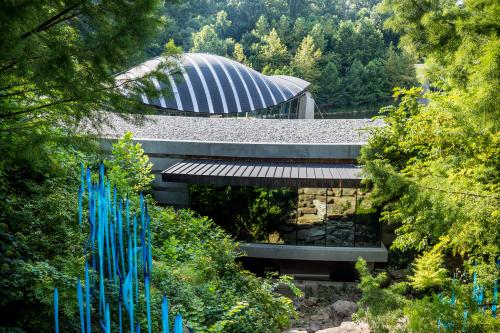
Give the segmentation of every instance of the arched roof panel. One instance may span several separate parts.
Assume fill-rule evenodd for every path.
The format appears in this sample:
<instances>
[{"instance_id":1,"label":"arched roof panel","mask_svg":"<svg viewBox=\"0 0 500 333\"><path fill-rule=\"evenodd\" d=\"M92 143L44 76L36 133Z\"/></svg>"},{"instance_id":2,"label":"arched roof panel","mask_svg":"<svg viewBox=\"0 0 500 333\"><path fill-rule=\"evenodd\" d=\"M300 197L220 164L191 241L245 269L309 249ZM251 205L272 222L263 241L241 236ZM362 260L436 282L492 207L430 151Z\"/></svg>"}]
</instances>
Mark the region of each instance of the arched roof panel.
<instances>
[{"instance_id":1,"label":"arched roof panel","mask_svg":"<svg viewBox=\"0 0 500 333\"><path fill-rule=\"evenodd\" d=\"M307 89L310 83L304 80L294 77L281 75L267 76L233 60L221 56L199 53L185 53L173 61L179 68L171 72L167 68L165 72L169 82L153 82L154 86L166 92L158 98L152 98L142 97L143 102L161 108L173 109L181 111L221 114L225 113L248 112L266 108L283 103L300 95ZM122 80L132 77L141 77L154 70L165 60L173 60L159 57L145 62L117 76L117 80Z\"/></svg>"}]
</instances>

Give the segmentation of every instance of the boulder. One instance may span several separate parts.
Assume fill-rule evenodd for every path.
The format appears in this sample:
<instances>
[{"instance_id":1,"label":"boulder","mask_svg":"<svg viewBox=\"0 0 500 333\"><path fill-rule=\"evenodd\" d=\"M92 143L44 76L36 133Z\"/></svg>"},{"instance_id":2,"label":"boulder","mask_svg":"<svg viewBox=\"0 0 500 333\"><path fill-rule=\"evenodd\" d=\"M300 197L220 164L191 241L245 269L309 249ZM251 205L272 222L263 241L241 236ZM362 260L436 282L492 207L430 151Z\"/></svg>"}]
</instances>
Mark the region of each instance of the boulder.
<instances>
[{"instance_id":1,"label":"boulder","mask_svg":"<svg viewBox=\"0 0 500 333\"><path fill-rule=\"evenodd\" d=\"M350 321L347 322L342 322L340 326L336 327L333 327L321 330L316 331L316 333L370 333L370 330L369 325L363 322L359 323L355 323Z\"/></svg>"},{"instance_id":2,"label":"boulder","mask_svg":"<svg viewBox=\"0 0 500 333\"><path fill-rule=\"evenodd\" d=\"M330 317L336 326L345 321L350 321L352 314L357 311L357 306L355 302L343 300L339 300L330 305Z\"/></svg>"},{"instance_id":3,"label":"boulder","mask_svg":"<svg viewBox=\"0 0 500 333\"><path fill-rule=\"evenodd\" d=\"M326 205L324 201L323 199L323 201L315 199L314 201L313 199L313 203L317 209L317 215L323 218L325 216L326 210Z\"/></svg>"},{"instance_id":4,"label":"boulder","mask_svg":"<svg viewBox=\"0 0 500 333\"><path fill-rule=\"evenodd\" d=\"M317 304L318 300L316 297L308 297L304 299L304 305L308 306L309 307L313 306Z\"/></svg>"},{"instance_id":5,"label":"boulder","mask_svg":"<svg viewBox=\"0 0 500 333\"><path fill-rule=\"evenodd\" d=\"M296 329L293 329L289 330L283 333L307 333L307 331L305 330Z\"/></svg>"},{"instance_id":6,"label":"boulder","mask_svg":"<svg viewBox=\"0 0 500 333\"><path fill-rule=\"evenodd\" d=\"M316 332L322 328L322 326L320 322L315 321L311 321L308 325L308 332Z\"/></svg>"},{"instance_id":7,"label":"boulder","mask_svg":"<svg viewBox=\"0 0 500 333\"><path fill-rule=\"evenodd\" d=\"M403 269L399 270L395 270L389 269L388 272L391 277L396 280L399 280L405 278L408 274L407 270Z\"/></svg>"}]
</instances>

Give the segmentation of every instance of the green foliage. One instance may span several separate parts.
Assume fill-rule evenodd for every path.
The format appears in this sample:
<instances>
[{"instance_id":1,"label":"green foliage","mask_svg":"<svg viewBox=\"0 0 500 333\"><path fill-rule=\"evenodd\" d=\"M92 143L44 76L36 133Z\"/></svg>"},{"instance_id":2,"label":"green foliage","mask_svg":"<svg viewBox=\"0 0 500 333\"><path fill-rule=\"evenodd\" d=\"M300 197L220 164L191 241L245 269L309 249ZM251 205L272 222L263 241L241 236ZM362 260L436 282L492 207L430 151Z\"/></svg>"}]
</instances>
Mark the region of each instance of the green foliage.
<instances>
[{"instance_id":1,"label":"green foliage","mask_svg":"<svg viewBox=\"0 0 500 333\"><path fill-rule=\"evenodd\" d=\"M34 151L39 154L30 157L21 154L17 155L3 147L3 151L14 158L3 161L0 171L0 317L1 327L20 328L29 332L52 331L52 321L47 319L52 317L52 293L55 286L59 286L62 319L61 330L76 330L75 321L64 319L77 317L76 299L74 295L76 277L82 275L83 254L80 247L84 240L80 231L77 215L78 160L83 155L74 149L65 149L59 142L47 144L45 140L44 149L39 147Z\"/></svg>"},{"instance_id":2,"label":"green foliage","mask_svg":"<svg viewBox=\"0 0 500 333\"><path fill-rule=\"evenodd\" d=\"M151 172L153 164L149 162L148 156L144 155L144 151L139 143L133 143L132 132L126 132L123 137L112 145L112 157L108 160L106 160L105 165L107 170L107 174L110 180L117 188L119 193L123 195L133 192L138 193L147 191L150 187L153 180L154 176Z\"/></svg>"},{"instance_id":3,"label":"green foliage","mask_svg":"<svg viewBox=\"0 0 500 333\"><path fill-rule=\"evenodd\" d=\"M165 30L186 50L215 53L223 56L228 55L266 74L277 74L294 75L310 81L317 101L323 106L351 106L387 102L394 86L409 87L415 83L414 59L402 50L394 47L398 40L397 33L382 29L384 14L379 12L376 6L381 0L367 1L359 0L350 2L334 0L308 1L261 0L201 1L190 0L180 3L167 3L164 12L172 24Z\"/></svg>"},{"instance_id":4,"label":"green foliage","mask_svg":"<svg viewBox=\"0 0 500 333\"><path fill-rule=\"evenodd\" d=\"M190 325L197 331L218 332L237 332L256 331L277 332L287 326L290 318L294 316L294 309L291 300L275 292L275 288L282 283L288 284L286 280L274 283L269 280L257 278L252 274L241 269L235 260L239 255L236 246L223 231L214 225L212 221L198 216L190 211L176 211L156 207L151 212L153 220L154 241L156 245L153 249L155 282L157 290L168 295L174 308L182 312Z\"/></svg>"},{"instance_id":5,"label":"green foliage","mask_svg":"<svg viewBox=\"0 0 500 333\"><path fill-rule=\"evenodd\" d=\"M356 314L356 318L361 318L367 321L374 332L405 332L402 330L398 330L398 322L403 315L403 307L408 301L401 295L405 290L407 286L403 283L391 286L391 288L381 288L381 286L388 278L386 273L381 273L374 277L370 273L366 263L363 259L359 258L356 264L356 268L360 275L360 280L359 287L363 294L359 302L360 308Z\"/></svg>"},{"instance_id":6,"label":"green foliage","mask_svg":"<svg viewBox=\"0 0 500 333\"><path fill-rule=\"evenodd\" d=\"M358 259L356 265L361 281L358 287L363 291L363 296L359 302L360 308L355 315L356 319L366 320L375 333L384 332L407 332L424 333L436 331L438 321L454 328L449 331L480 332L497 332L500 327L500 321L492 317L490 310L483 310L471 297L470 285L458 283L455 279L439 296L435 294L425 296L419 299L405 297L409 291L409 286L406 282L398 283L387 286L387 276L384 272L375 276L371 275L363 259ZM467 319L463 319L465 309L468 314ZM491 293L487 293L487 297L491 297ZM492 287L490 282L488 288Z\"/></svg>"},{"instance_id":7,"label":"green foliage","mask_svg":"<svg viewBox=\"0 0 500 333\"><path fill-rule=\"evenodd\" d=\"M81 160L87 160L90 165L97 165L100 156L89 148L86 155L74 145L63 146L58 142L36 150L46 154L42 160L31 164L27 156L2 162L0 182L0 226L1 230L0 239L0 330L34 332L51 331L53 325L52 294L54 286L59 288L61 331L75 331L79 329L76 289L76 279L83 276L83 258L82 246L89 231L86 222L82 231L78 224L77 202ZM177 211L157 206L150 196L146 195L152 223L153 255L154 264L151 290L152 318L161 318L161 296L168 295L170 299L172 321L174 313L181 312L191 326L201 332L232 332L253 331L278 332L287 327L289 321L295 314L292 302L274 290L290 281L261 279L241 269L236 260L239 255L236 244L211 221L186 210ZM129 133L113 145L111 158L105 161L110 179L122 194L128 193L131 198L131 212L137 211L139 203L135 196L151 181L150 164L140 145L134 144ZM142 295L136 312L144 314L144 300ZM159 320L154 320L154 331L158 330ZM146 318L138 318L144 328ZM116 291L110 298L119 297Z\"/></svg>"},{"instance_id":8,"label":"green foliage","mask_svg":"<svg viewBox=\"0 0 500 333\"><path fill-rule=\"evenodd\" d=\"M159 10L163 2L158 0L130 2L119 0L111 2L65 1L39 1L24 3L5 1L0 4L0 81L0 137L2 141L12 135L29 135L36 130L42 130L57 124L70 127L76 125L84 118L90 119L93 126L100 127L98 110L114 110L121 113L141 113L147 108L139 102L141 91L157 95L153 85L146 79L141 79L142 85L130 85L128 99L123 96L122 86L117 86L112 75L147 57L145 50L155 38L164 22Z\"/></svg>"},{"instance_id":9,"label":"green foliage","mask_svg":"<svg viewBox=\"0 0 500 333\"><path fill-rule=\"evenodd\" d=\"M441 288L445 286L445 284L449 282L447 269L445 267L444 255L439 250L437 247L423 254L415 260L415 274L410 277L412 287L418 290L423 290L433 288Z\"/></svg>"},{"instance_id":10,"label":"green foliage","mask_svg":"<svg viewBox=\"0 0 500 333\"><path fill-rule=\"evenodd\" d=\"M193 45L191 49L192 52L197 52L217 54L219 55L226 56L231 53L235 46L235 41L230 38L223 38L227 30L231 26L232 22L227 19L227 14L224 10L217 13L215 23L203 26L199 32L193 32L192 37Z\"/></svg>"},{"instance_id":11,"label":"green foliage","mask_svg":"<svg viewBox=\"0 0 500 333\"><path fill-rule=\"evenodd\" d=\"M428 332L438 328L427 323L436 323L439 319L451 322L455 329L463 327L463 310L468 309L469 318L465 332L497 332L500 321L491 317L489 310L483 311L471 300L471 276L475 271L479 283L487 290L500 275L500 271L495 261L500 257L500 221L499 199L500 179L499 140L500 94L498 88L500 80L500 58L496 1L465 1L461 6L454 1L402 1L384 0L382 8L389 15L386 26L402 34L401 42L408 51L425 60L425 77L437 91L423 96L419 89L396 90L395 95L400 105L381 110L386 126L372 130L372 136L361 157L368 180L373 186L373 201L383 210L382 217L385 222L397 226L394 248L398 250L424 253L413 262L414 274L410 279L420 298L410 301L405 308L410 330L416 332ZM456 293L456 304L452 307L447 300L452 292ZM449 280L454 275L460 283L449 284ZM437 296L437 291L448 296L444 301ZM427 98L427 104L419 104L421 97ZM491 300L492 295L488 292L484 299Z\"/></svg>"},{"instance_id":12,"label":"green foliage","mask_svg":"<svg viewBox=\"0 0 500 333\"><path fill-rule=\"evenodd\" d=\"M309 35L304 38L300 44L294 57L291 63L294 73L297 73L298 76L306 80L310 81L314 81L318 78L319 74L319 68L317 67L317 63L321 56L321 51L317 49L314 43L314 39Z\"/></svg>"}]
</instances>

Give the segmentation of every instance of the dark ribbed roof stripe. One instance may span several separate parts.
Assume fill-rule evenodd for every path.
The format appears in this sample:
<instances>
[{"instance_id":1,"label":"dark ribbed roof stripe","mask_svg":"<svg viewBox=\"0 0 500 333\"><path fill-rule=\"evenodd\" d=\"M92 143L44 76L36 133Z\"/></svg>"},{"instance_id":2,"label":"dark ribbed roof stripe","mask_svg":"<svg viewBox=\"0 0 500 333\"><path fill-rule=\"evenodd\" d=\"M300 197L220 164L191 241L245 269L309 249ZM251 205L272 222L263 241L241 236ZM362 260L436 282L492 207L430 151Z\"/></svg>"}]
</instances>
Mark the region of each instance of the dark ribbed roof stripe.
<instances>
[{"instance_id":1,"label":"dark ribbed roof stripe","mask_svg":"<svg viewBox=\"0 0 500 333\"><path fill-rule=\"evenodd\" d=\"M269 79L269 81L278 91L282 97L282 100L279 102L282 102L286 100L287 100L287 99L284 94L281 88L271 79Z\"/></svg>"},{"instance_id":2,"label":"dark ribbed roof stripe","mask_svg":"<svg viewBox=\"0 0 500 333\"><path fill-rule=\"evenodd\" d=\"M271 80L278 86L282 87L288 91L289 95L287 99L289 99L295 96L297 94L291 90L286 84L280 83L280 78L278 77L271 77Z\"/></svg>"},{"instance_id":3,"label":"dark ribbed roof stripe","mask_svg":"<svg viewBox=\"0 0 500 333\"><path fill-rule=\"evenodd\" d=\"M165 74L167 75L175 100L176 105L179 110L183 110L183 104L180 96L179 91L175 82L172 76L168 70L165 70Z\"/></svg>"},{"instance_id":4,"label":"dark ribbed roof stripe","mask_svg":"<svg viewBox=\"0 0 500 333\"><path fill-rule=\"evenodd\" d=\"M187 85L189 92L190 97L193 105L194 112L199 112L199 109L196 96L190 79L188 75L186 70L181 62L177 59L175 59L175 60L180 68L184 79Z\"/></svg>"},{"instance_id":5,"label":"dark ribbed roof stripe","mask_svg":"<svg viewBox=\"0 0 500 333\"><path fill-rule=\"evenodd\" d=\"M201 57L208 67L212 74L214 78L220 94L223 106L224 112L224 113L228 113L228 109L227 102L224 90L222 88L218 75L209 61L203 56L201 56Z\"/></svg>"},{"instance_id":6,"label":"dark ribbed roof stripe","mask_svg":"<svg viewBox=\"0 0 500 333\"><path fill-rule=\"evenodd\" d=\"M237 73L240 80L244 87L248 100L250 104L250 108L253 110L255 110L253 99L248 89L248 87L237 65L235 65L235 63L231 61L227 62L234 68Z\"/></svg>"},{"instance_id":7,"label":"dark ribbed roof stripe","mask_svg":"<svg viewBox=\"0 0 500 333\"><path fill-rule=\"evenodd\" d=\"M263 81L272 99L274 104L272 105L277 105L278 103L273 92L271 90L270 86L269 86L267 78L263 77L262 76L262 81Z\"/></svg>"},{"instance_id":8,"label":"dark ribbed roof stripe","mask_svg":"<svg viewBox=\"0 0 500 333\"><path fill-rule=\"evenodd\" d=\"M207 97L208 108L210 113L214 113L214 109L212 99L204 76L197 62L196 62L191 58L189 54L185 54L184 58L188 60L193 66L196 71L196 72L199 77L205 93L206 99Z\"/></svg>"},{"instance_id":9,"label":"dark ribbed roof stripe","mask_svg":"<svg viewBox=\"0 0 500 333\"><path fill-rule=\"evenodd\" d=\"M227 79L230 84L234 99L236 103L237 111L240 112L242 111L239 97L236 91L236 89L233 81L224 64L219 60L217 56L211 56L219 65L222 69Z\"/></svg>"},{"instance_id":10,"label":"dark ribbed roof stripe","mask_svg":"<svg viewBox=\"0 0 500 333\"><path fill-rule=\"evenodd\" d=\"M267 104L264 100L264 98L259 86L256 81L252 74L252 70L247 67L241 66L248 74L257 90L261 101L262 107L264 109Z\"/></svg>"}]
</instances>

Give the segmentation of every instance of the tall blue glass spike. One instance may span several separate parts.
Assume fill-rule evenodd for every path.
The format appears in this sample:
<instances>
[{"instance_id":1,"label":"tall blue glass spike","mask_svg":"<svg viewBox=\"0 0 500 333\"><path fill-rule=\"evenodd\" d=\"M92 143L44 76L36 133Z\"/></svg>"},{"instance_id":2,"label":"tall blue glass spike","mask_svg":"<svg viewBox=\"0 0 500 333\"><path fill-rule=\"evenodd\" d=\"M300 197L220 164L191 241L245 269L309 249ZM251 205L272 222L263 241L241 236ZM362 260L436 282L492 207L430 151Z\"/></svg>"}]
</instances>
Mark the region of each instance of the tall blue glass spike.
<instances>
[{"instance_id":1,"label":"tall blue glass spike","mask_svg":"<svg viewBox=\"0 0 500 333\"><path fill-rule=\"evenodd\" d=\"M55 287L53 295L54 307L54 319L55 329L55 333L59 333L59 327L58 308L58 301L59 303L58 294L58 289L56 288Z\"/></svg>"},{"instance_id":2,"label":"tall blue glass spike","mask_svg":"<svg viewBox=\"0 0 500 333\"><path fill-rule=\"evenodd\" d=\"M86 310L86 315L87 333L91 333L91 309L90 290L90 283L88 269L88 265L89 264L85 263L85 290Z\"/></svg>"},{"instance_id":3,"label":"tall blue glass spike","mask_svg":"<svg viewBox=\"0 0 500 333\"><path fill-rule=\"evenodd\" d=\"M116 271L115 252L115 245L114 228L114 224L111 222L109 230L110 238L110 243L112 262L112 276L115 283L117 282L116 279Z\"/></svg>"},{"instance_id":4,"label":"tall blue glass spike","mask_svg":"<svg viewBox=\"0 0 500 333\"><path fill-rule=\"evenodd\" d=\"M147 252L148 270L148 274L151 278L152 270L152 256L151 239L150 220L149 216L148 215L146 219L147 223L147 233L148 237Z\"/></svg>"},{"instance_id":5,"label":"tall blue glass spike","mask_svg":"<svg viewBox=\"0 0 500 333\"><path fill-rule=\"evenodd\" d=\"M174 328L173 333L182 333L183 331L182 316L179 314L177 314L174 321Z\"/></svg>"},{"instance_id":6,"label":"tall blue glass spike","mask_svg":"<svg viewBox=\"0 0 500 333\"><path fill-rule=\"evenodd\" d=\"M126 228L127 234L130 234L130 207L128 195L127 194L126 205Z\"/></svg>"},{"instance_id":7,"label":"tall blue glass spike","mask_svg":"<svg viewBox=\"0 0 500 333\"><path fill-rule=\"evenodd\" d=\"M81 332L84 333L85 333L85 322L84 317L83 298L83 294L82 287L80 281L80 280L78 277L77 284L77 298L79 310L80 320L81 328Z\"/></svg>"},{"instance_id":8,"label":"tall blue glass spike","mask_svg":"<svg viewBox=\"0 0 500 333\"><path fill-rule=\"evenodd\" d=\"M111 265L110 242L110 235L108 215L108 209L110 201L109 193L110 193L109 185L104 187L103 196L103 218L101 222L104 224L104 228L105 246L107 259L108 277L112 277Z\"/></svg>"},{"instance_id":9,"label":"tall blue glass spike","mask_svg":"<svg viewBox=\"0 0 500 333\"><path fill-rule=\"evenodd\" d=\"M122 201L120 200L119 208L117 214L117 221L118 227L117 225L118 231L118 243L120 253L121 267L122 272L125 272L124 251L123 237L123 233L122 228L123 230L122 211Z\"/></svg>"},{"instance_id":10,"label":"tall blue glass spike","mask_svg":"<svg viewBox=\"0 0 500 333\"><path fill-rule=\"evenodd\" d=\"M128 246L128 261L129 271L125 279L123 290L123 296L125 301L125 305L129 315L130 327L131 333L135 332L134 331L134 306L133 283L133 262L132 255L133 257L132 246L132 241L129 237Z\"/></svg>"},{"instance_id":11,"label":"tall blue glass spike","mask_svg":"<svg viewBox=\"0 0 500 333\"><path fill-rule=\"evenodd\" d=\"M150 294L150 283L149 276L146 275L145 278L145 292L146 304L146 308L148 327L148 333L151 333L151 313Z\"/></svg>"},{"instance_id":12,"label":"tall blue glass spike","mask_svg":"<svg viewBox=\"0 0 500 333\"><path fill-rule=\"evenodd\" d=\"M166 296L163 296L162 305L162 323L163 333L169 333L169 319L168 314L169 316L168 309L168 300Z\"/></svg>"},{"instance_id":13,"label":"tall blue glass spike","mask_svg":"<svg viewBox=\"0 0 500 333\"><path fill-rule=\"evenodd\" d=\"M111 333L111 327L110 312L109 303L106 303L105 312L105 333Z\"/></svg>"}]
</instances>

